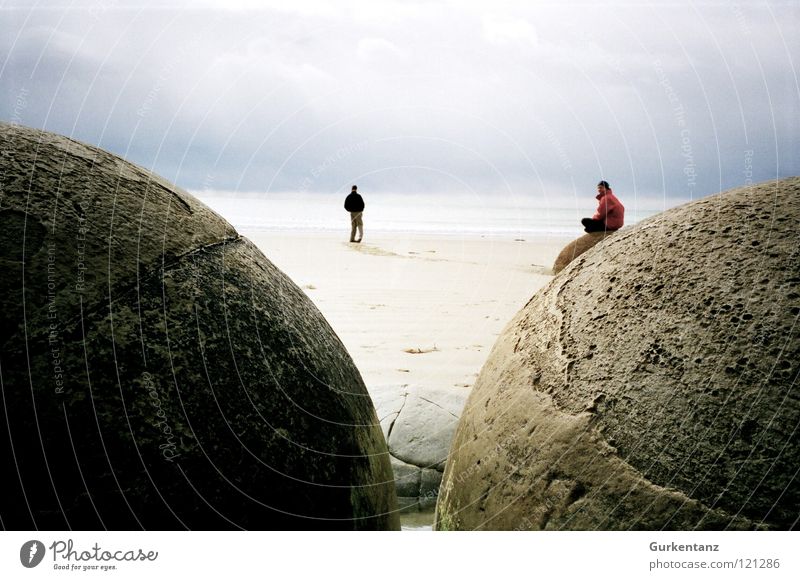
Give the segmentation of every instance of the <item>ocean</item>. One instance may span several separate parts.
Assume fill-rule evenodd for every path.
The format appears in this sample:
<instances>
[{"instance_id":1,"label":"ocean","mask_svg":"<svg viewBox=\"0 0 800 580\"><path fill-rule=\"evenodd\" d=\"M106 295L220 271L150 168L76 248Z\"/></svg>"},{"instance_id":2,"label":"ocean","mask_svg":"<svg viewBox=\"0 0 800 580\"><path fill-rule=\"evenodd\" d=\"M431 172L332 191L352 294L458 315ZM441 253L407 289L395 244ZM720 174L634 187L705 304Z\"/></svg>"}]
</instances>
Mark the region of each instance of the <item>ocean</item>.
<instances>
[{"instance_id":1,"label":"ocean","mask_svg":"<svg viewBox=\"0 0 800 580\"><path fill-rule=\"evenodd\" d=\"M533 199L521 197L515 199L485 196L481 197L455 194L365 194L364 230L370 232L519 237L571 237L583 234L579 219L592 216L597 202L591 194L584 199L571 201L558 200L548 203ZM240 230L323 232L349 230L349 215L343 208L344 196L339 194L293 193L255 195L203 191L192 193ZM626 209L626 225L631 225L666 208L656 203L639 203L623 199Z\"/></svg>"}]
</instances>

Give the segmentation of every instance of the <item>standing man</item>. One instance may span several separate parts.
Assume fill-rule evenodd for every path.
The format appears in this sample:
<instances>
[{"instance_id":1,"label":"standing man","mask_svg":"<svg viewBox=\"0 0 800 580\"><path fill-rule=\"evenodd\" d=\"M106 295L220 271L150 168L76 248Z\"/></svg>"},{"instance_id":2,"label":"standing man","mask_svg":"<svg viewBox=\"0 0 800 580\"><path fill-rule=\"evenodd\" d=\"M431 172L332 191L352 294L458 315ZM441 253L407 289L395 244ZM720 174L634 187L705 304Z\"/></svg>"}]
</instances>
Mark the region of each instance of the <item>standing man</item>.
<instances>
[{"instance_id":1,"label":"standing man","mask_svg":"<svg viewBox=\"0 0 800 580\"><path fill-rule=\"evenodd\" d=\"M357 186L353 184L351 192L346 198L344 205L345 210L350 212L351 222L351 227L350 242L359 243L363 240L363 224L362 215L365 205L363 199L357 191ZM355 240L356 230L358 230L359 238Z\"/></svg>"},{"instance_id":2,"label":"standing man","mask_svg":"<svg viewBox=\"0 0 800 580\"><path fill-rule=\"evenodd\" d=\"M597 186L597 193L598 207L596 212L592 218L584 218L580 221L584 227L586 233L614 231L620 229L624 223L624 207L618 199L613 193L607 181L600 181Z\"/></svg>"}]
</instances>

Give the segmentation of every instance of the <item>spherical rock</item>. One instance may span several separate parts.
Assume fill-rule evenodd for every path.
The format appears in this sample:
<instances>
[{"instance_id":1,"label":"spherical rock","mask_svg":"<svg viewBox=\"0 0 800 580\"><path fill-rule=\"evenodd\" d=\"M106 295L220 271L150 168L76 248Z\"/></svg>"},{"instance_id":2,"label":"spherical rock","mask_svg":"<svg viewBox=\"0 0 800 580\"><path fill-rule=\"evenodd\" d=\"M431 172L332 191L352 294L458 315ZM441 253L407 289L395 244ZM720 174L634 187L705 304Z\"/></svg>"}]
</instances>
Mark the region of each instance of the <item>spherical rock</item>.
<instances>
[{"instance_id":1,"label":"spherical rock","mask_svg":"<svg viewBox=\"0 0 800 580\"><path fill-rule=\"evenodd\" d=\"M0 456L5 475L0 520L6 529L399 529L395 492L387 447L367 390L346 350L310 300L253 245L188 193L109 153L57 135L0 124L2 196L0 200L0 317L0 373L3 387Z\"/></svg>"},{"instance_id":2,"label":"spherical rock","mask_svg":"<svg viewBox=\"0 0 800 580\"><path fill-rule=\"evenodd\" d=\"M800 369L800 178L789 178L725 192L664 212L610 238L587 253L543 288L506 327L482 370L460 420L445 471L435 522L438 529L788 529L796 528L800 501L800 450L797 427L800 422L800 391L797 380Z\"/></svg>"},{"instance_id":3,"label":"spherical rock","mask_svg":"<svg viewBox=\"0 0 800 580\"><path fill-rule=\"evenodd\" d=\"M430 388L425 391L424 396L417 392L409 393L404 400L404 405L396 417L387 436L387 440L391 454L403 462L423 468L437 469L443 471L448 452L458 421L458 412L464 405L466 396L462 394L463 390L450 393L444 388Z\"/></svg>"},{"instance_id":4,"label":"spherical rock","mask_svg":"<svg viewBox=\"0 0 800 580\"><path fill-rule=\"evenodd\" d=\"M465 389L429 386L422 392L416 389L409 389L407 385L384 385L371 392L391 456L399 502L404 509L411 505L426 509L433 508L450 446L457 424L460 413L466 401L467 393Z\"/></svg>"},{"instance_id":5,"label":"spherical rock","mask_svg":"<svg viewBox=\"0 0 800 580\"><path fill-rule=\"evenodd\" d=\"M593 247L601 241L616 232L612 231L606 232L596 232L588 233L571 242L563 248L555 260L552 270L553 274L557 274L563 270L566 266L576 258Z\"/></svg>"}]
</instances>

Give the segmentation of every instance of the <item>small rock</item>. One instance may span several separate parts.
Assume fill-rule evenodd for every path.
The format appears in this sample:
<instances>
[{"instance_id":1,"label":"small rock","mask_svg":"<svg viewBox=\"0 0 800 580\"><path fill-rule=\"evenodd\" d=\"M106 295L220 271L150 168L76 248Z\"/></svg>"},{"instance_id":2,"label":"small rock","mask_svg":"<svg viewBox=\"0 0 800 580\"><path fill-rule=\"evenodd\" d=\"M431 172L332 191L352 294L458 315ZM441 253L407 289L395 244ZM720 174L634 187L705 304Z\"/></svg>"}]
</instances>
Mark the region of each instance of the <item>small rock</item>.
<instances>
[{"instance_id":1,"label":"small rock","mask_svg":"<svg viewBox=\"0 0 800 580\"><path fill-rule=\"evenodd\" d=\"M419 467L405 463L392 456L390 457L391 465L394 473L396 489L398 497L417 499L420 494L421 470Z\"/></svg>"}]
</instances>

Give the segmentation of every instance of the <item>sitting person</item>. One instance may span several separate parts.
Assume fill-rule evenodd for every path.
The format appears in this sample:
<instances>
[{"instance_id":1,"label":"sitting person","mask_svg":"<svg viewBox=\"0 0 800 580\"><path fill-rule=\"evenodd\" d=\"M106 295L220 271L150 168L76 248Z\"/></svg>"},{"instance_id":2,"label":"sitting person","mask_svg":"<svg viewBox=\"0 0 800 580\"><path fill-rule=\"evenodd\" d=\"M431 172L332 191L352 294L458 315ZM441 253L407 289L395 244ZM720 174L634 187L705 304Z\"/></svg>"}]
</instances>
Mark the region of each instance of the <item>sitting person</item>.
<instances>
[{"instance_id":1,"label":"sitting person","mask_svg":"<svg viewBox=\"0 0 800 580\"><path fill-rule=\"evenodd\" d=\"M597 186L598 195L595 197L598 201L598 207L596 212L592 218L583 218L581 222L586 233L614 231L619 229L623 226L624 220L624 207L618 199L613 193L607 181L600 181Z\"/></svg>"}]
</instances>

